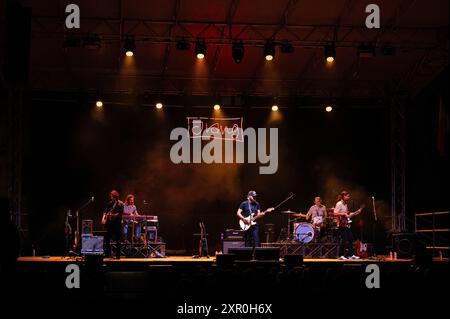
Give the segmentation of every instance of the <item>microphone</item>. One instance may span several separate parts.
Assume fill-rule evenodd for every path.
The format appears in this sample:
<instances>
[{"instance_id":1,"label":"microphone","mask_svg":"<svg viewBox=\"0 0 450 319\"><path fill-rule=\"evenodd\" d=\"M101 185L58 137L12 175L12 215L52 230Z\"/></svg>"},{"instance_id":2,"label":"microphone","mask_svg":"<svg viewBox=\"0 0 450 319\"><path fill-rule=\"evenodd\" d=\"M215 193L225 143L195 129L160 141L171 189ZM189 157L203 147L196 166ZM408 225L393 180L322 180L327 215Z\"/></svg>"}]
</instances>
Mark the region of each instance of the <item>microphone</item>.
<instances>
[{"instance_id":1,"label":"microphone","mask_svg":"<svg viewBox=\"0 0 450 319\"><path fill-rule=\"evenodd\" d=\"M309 237L312 237L312 232L308 232L306 235Z\"/></svg>"}]
</instances>

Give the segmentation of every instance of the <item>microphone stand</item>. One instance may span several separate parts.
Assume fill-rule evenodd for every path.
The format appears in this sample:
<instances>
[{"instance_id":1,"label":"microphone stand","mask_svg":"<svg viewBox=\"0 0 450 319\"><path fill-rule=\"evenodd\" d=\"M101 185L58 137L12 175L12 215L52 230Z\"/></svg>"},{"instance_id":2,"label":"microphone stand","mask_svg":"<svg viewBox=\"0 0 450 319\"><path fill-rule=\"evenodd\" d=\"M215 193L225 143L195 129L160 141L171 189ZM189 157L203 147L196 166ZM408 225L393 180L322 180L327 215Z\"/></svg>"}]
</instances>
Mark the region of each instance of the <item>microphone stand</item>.
<instances>
[{"instance_id":1,"label":"microphone stand","mask_svg":"<svg viewBox=\"0 0 450 319\"><path fill-rule=\"evenodd\" d=\"M372 233L373 251L373 256L376 257L375 246L375 235L377 223L378 217L377 219L377 215L375 203L375 198L376 197L372 196L372 202L374 217L374 222L372 226Z\"/></svg>"}]
</instances>

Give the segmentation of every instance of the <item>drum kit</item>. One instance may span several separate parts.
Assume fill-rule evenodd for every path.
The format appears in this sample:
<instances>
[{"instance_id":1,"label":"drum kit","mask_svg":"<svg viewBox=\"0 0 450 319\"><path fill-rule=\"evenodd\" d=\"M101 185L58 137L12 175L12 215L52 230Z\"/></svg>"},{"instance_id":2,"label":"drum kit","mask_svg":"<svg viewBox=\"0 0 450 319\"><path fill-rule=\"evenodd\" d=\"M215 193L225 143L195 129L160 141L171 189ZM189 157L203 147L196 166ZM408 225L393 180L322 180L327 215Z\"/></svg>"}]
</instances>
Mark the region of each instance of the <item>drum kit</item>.
<instances>
[{"instance_id":1,"label":"drum kit","mask_svg":"<svg viewBox=\"0 0 450 319\"><path fill-rule=\"evenodd\" d=\"M337 225L332 209L328 211L328 215L326 218L320 217L316 217L311 220L311 222L306 221L306 214L289 210L280 212L288 215L287 228L288 236L287 241L295 241L303 244L307 244L311 242L317 242L325 240L327 242L337 242Z\"/></svg>"}]
</instances>

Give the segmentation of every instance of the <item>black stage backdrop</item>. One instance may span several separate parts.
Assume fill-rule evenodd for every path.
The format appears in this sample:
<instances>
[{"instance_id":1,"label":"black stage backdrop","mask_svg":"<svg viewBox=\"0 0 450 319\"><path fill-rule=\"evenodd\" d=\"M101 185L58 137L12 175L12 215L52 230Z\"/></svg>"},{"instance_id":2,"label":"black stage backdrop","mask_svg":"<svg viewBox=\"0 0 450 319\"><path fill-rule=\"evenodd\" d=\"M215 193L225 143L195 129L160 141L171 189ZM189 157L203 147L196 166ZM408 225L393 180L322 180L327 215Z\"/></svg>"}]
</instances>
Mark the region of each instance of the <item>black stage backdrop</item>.
<instances>
[{"instance_id":1,"label":"black stage backdrop","mask_svg":"<svg viewBox=\"0 0 450 319\"><path fill-rule=\"evenodd\" d=\"M32 241L40 254L62 253L64 240L63 234L66 209L75 210L91 197L96 201L82 212L83 218L95 219L95 229L102 229L99 220L110 189L118 189L123 200L127 193L135 193L137 207L142 213L158 215L160 219L159 235L165 240L169 249L185 249L190 253L193 246L193 233L199 231L197 222L202 221L206 224L212 251L219 245L220 235L226 228L237 228L236 210L248 191L254 188L260 195L259 200L263 208L277 204L293 191L296 196L279 209L306 212L312 203L314 196L321 195L327 207L334 205L337 194L344 189L352 192L351 206L356 209L360 203L366 203L368 208L355 223L363 229L356 228L356 235L363 235L364 240L372 240L373 217L370 197L375 195L378 215L389 217L390 178L389 113L387 109L338 109L328 114L321 109L281 109L276 120L269 109L224 109L221 116L244 117L244 127L279 127L279 167L275 175L259 175L257 164L172 164L169 155L170 148L176 142L168 140L171 130L176 127L186 127L186 116L211 116L211 109L189 108L166 108L162 110L142 106L105 104L101 110L88 103L45 101L33 101L29 111L25 165L25 183ZM286 215L275 212L261 220L260 224L272 223L276 225L276 238L286 223ZM380 222L389 228L390 220L381 218ZM260 235L264 237L264 226ZM149 205L143 205L144 199Z\"/></svg>"}]
</instances>

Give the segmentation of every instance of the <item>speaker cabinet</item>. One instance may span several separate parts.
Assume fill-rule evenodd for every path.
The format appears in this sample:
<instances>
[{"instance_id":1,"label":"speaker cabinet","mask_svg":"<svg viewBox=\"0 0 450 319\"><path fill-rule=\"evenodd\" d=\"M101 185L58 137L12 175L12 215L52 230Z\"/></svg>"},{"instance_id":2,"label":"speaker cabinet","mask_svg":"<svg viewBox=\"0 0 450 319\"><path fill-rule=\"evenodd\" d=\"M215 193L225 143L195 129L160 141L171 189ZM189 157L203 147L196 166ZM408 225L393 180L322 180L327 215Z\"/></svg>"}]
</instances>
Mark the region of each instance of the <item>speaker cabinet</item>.
<instances>
[{"instance_id":1,"label":"speaker cabinet","mask_svg":"<svg viewBox=\"0 0 450 319\"><path fill-rule=\"evenodd\" d=\"M234 240L232 241L228 240L224 240L223 243L223 250L222 250L224 254L225 254L229 253L229 249L236 248L241 248L245 246L245 242L244 241Z\"/></svg>"},{"instance_id":2,"label":"speaker cabinet","mask_svg":"<svg viewBox=\"0 0 450 319\"><path fill-rule=\"evenodd\" d=\"M235 259L238 260L243 261L252 260L253 256L253 248L251 247L243 247L241 248L229 248L228 251L230 254L234 254L235 255Z\"/></svg>"},{"instance_id":3,"label":"speaker cabinet","mask_svg":"<svg viewBox=\"0 0 450 319\"><path fill-rule=\"evenodd\" d=\"M417 241L417 237L416 234L412 233L395 233L397 234L392 234L393 245L392 245L395 252L397 252L397 257L400 258L412 258L415 254Z\"/></svg>"},{"instance_id":4,"label":"speaker cabinet","mask_svg":"<svg viewBox=\"0 0 450 319\"><path fill-rule=\"evenodd\" d=\"M277 247L257 247L255 253L255 259L258 260L269 260L278 261L280 257L280 249Z\"/></svg>"}]
</instances>

